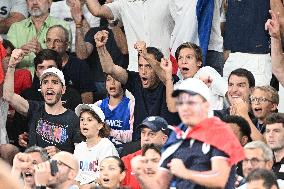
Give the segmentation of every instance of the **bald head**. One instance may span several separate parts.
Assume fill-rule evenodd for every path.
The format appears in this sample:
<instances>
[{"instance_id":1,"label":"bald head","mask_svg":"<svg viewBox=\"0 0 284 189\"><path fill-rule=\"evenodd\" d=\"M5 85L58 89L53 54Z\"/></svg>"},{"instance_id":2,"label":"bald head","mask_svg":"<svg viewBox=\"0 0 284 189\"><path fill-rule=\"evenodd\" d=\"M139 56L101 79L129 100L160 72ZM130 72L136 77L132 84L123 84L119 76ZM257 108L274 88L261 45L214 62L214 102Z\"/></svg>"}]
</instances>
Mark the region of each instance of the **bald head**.
<instances>
[{"instance_id":1,"label":"bald head","mask_svg":"<svg viewBox=\"0 0 284 189\"><path fill-rule=\"evenodd\" d=\"M61 162L72 169L77 173L78 173L79 167L78 161L74 158L73 154L69 153L70 152L61 151L57 153L51 158L54 160L60 161Z\"/></svg>"}]
</instances>

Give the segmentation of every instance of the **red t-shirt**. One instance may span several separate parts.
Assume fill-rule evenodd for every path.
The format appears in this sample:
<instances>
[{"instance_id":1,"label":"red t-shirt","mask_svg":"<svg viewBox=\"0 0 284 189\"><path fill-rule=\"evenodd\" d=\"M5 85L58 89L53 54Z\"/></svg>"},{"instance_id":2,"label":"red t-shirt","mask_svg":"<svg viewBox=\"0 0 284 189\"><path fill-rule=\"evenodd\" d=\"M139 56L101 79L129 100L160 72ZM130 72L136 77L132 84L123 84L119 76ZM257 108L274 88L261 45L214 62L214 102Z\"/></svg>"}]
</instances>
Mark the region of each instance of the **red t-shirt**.
<instances>
[{"instance_id":1,"label":"red t-shirt","mask_svg":"<svg viewBox=\"0 0 284 189\"><path fill-rule=\"evenodd\" d=\"M122 157L122 160L125 166L126 170L126 175L123 181L122 182L122 186L127 186L131 188L132 189L140 189L140 187L138 181L137 182L136 177L132 174L131 163L130 163L132 159L133 158L137 156L142 154L142 150L140 150L126 156Z\"/></svg>"}]
</instances>

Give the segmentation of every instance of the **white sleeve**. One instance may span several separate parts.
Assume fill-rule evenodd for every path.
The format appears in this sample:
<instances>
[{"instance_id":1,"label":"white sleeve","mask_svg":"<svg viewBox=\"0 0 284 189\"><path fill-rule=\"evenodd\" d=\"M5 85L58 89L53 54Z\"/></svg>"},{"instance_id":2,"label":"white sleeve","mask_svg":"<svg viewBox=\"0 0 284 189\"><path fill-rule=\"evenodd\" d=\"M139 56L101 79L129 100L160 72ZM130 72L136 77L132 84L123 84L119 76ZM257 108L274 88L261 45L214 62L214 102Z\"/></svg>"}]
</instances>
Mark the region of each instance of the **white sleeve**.
<instances>
[{"instance_id":1,"label":"white sleeve","mask_svg":"<svg viewBox=\"0 0 284 189\"><path fill-rule=\"evenodd\" d=\"M104 4L104 6L107 6L111 11L114 17L114 20L120 20L122 21L121 13L122 9L123 9L122 4L124 0L117 0L111 3Z\"/></svg>"}]
</instances>

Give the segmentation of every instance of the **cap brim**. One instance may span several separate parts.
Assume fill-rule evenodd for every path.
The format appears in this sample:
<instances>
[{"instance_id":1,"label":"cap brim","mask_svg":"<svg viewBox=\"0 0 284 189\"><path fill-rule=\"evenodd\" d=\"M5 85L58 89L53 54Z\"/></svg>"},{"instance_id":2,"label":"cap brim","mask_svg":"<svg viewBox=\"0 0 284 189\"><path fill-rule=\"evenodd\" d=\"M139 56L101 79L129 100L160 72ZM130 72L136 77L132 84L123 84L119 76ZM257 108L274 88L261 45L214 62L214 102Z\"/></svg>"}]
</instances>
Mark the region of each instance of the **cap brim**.
<instances>
[{"instance_id":1,"label":"cap brim","mask_svg":"<svg viewBox=\"0 0 284 189\"><path fill-rule=\"evenodd\" d=\"M141 123L138 127L139 130L141 130L141 129L146 127L147 128L151 129L152 131L157 132L157 127L153 124L150 122L144 122L146 123Z\"/></svg>"},{"instance_id":2,"label":"cap brim","mask_svg":"<svg viewBox=\"0 0 284 189\"><path fill-rule=\"evenodd\" d=\"M189 93L191 95L198 95L198 93L188 90L184 90L180 89L182 90L174 90L172 94L172 97L176 97L182 92Z\"/></svg>"},{"instance_id":3,"label":"cap brim","mask_svg":"<svg viewBox=\"0 0 284 189\"><path fill-rule=\"evenodd\" d=\"M64 85L65 85L60 78L59 75L55 74L57 73L51 72L47 72L45 73L41 76L40 77L40 83L42 83L42 81L45 77L50 76L50 75L55 76L59 79L63 86Z\"/></svg>"},{"instance_id":4,"label":"cap brim","mask_svg":"<svg viewBox=\"0 0 284 189\"><path fill-rule=\"evenodd\" d=\"M78 117L79 117L83 109L84 110L92 110L92 107L88 106L90 105L85 104L81 104L79 105L75 108L75 112Z\"/></svg>"}]
</instances>

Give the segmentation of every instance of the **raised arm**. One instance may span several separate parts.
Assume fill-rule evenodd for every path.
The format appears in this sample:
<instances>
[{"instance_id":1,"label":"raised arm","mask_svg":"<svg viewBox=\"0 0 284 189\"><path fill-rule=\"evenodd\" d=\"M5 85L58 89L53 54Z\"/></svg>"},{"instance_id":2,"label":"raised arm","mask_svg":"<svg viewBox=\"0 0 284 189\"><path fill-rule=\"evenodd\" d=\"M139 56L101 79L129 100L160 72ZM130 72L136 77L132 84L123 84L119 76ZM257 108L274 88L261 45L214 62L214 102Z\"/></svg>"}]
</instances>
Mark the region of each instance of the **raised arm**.
<instances>
[{"instance_id":1,"label":"raised arm","mask_svg":"<svg viewBox=\"0 0 284 189\"><path fill-rule=\"evenodd\" d=\"M79 59L85 59L89 57L93 50L93 45L89 43L84 41L86 33L89 31L90 27L88 23L84 18L83 15L82 8L81 4L79 0L74 0L70 5L70 10L71 14L76 26L75 35L75 50L76 54Z\"/></svg>"},{"instance_id":2,"label":"raised arm","mask_svg":"<svg viewBox=\"0 0 284 189\"><path fill-rule=\"evenodd\" d=\"M97 32L94 37L95 40L98 53L102 67L103 71L108 74L110 74L113 78L117 80L123 84L126 84L128 79L128 74L126 70L119 66L114 64L112 58L109 53L105 46L106 43L108 38L108 33L106 30L102 30L102 31Z\"/></svg>"},{"instance_id":3,"label":"raised arm","mask_svg":"<svg viewBox=\"0 0 284 189\"><path fill-rule=\"evenodd\" d=\"M148 53L147 54L146 43L143 41L137 41L134 46L135 49L137 50L141 57L143 57L151 66L155 72L158 76L160 80L164 83L166 82L166 79L164 71L161 67L160 64L161 63L152 57L154 56Z\"/></svg>"},{"instance_id":4,"label":"raised arm","mask_svg":"<svg viewBox=\"0 0 284 189\"><path fill-rule=\"evenodd\" d=\"M172 73L172 62L170 60L162 59L161 64L162 65L160 65L163 70L165 74L165 79L164 84L166 87L166 100L167 106L169 111L173 113L177 112L175 104L175 101L172 95L174 88Z\"/></svg>"},{"instance_id":5,"label":"raised arm","mask_svg":"<svg viewBox=\"0 0 284 189\"><path fill-rule=\"evenodd\" d=\"M265 28L268 30L271 37L271 53L272 71L273 73L281 84L283 87L284 85L284 57L282 47L281 38L279 21L278 16L280 15L276 15L273 11L270 11L271 16L272 18L267 20L266 25L265 23Z\"/></svg>"},{"instance_id":6,"label":"raised arm","mask_svg":"<svg viewBox=\"0 0 284 189\"><path fill-rule=\"evenodd\" d=\"M98 17L102 17L112 20L114 19L114 17L111 11L108 7L104 5L99 5L101 4L97 1L99 0L86 0L86 3L89 10L94 16Z\"/></svg>"},{"instance_id":7,"label":"raised arm","mask_svg":"<svg viewBox=\"0 0 284 189\"><path fill-rule=\"evenodd\" d=\"M279 15L279 21L278 19L280 26L281 37L284 41L284 8L282 0L270 0L270 5L271 9L274 13Z\"/></svg>"},{"instance_id":8,"label":"raised arm","mask_svg":"<svg viewBox=\"0 0 284 189\"><path fill-rule=\"evenodd\" d=\"M112 30L114 37L115 41L122 54L128 54L128 48L126 36L124 32L123 32L121 27L118 24L112 27L108 27ZM111 26L111 23L110 24Z\"/></svg>"},{"instance_id":9,"label":"raised arm","mask_svg":"<svg viewBox=\"0 0 284 189\"><path fill-rule=\"evenodd\" d=\"M24 55L24 54L23 50L19 49L14 49L11 55L11 57L9 63L7 72L6 74L4 83L3 88L3 98L18 112L23 115L26 115L28 111L29 105L27 100L26 100L22 97L14 92L14 74L16 65L23 59Z\"/></svg>"}]
</instances>

